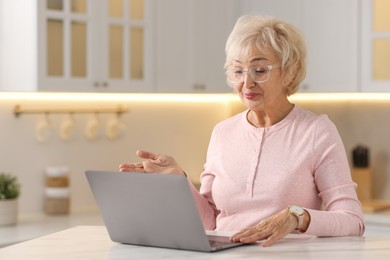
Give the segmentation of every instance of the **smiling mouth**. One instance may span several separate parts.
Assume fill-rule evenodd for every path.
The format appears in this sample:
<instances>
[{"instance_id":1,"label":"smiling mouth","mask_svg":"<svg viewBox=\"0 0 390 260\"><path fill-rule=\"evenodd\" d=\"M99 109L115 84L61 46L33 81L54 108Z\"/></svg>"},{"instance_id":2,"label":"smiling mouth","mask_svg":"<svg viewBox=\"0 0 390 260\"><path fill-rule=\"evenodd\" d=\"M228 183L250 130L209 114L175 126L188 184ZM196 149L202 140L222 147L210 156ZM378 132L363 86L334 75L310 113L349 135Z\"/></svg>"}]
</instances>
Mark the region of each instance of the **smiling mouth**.
<instances>
[{"instance_id":1,"label":"smiling mouth","mask_svg":"<svg viewBox=\"0 0 390 260\"><path fill-rule=\"evenodd\" d=\"M259 93L245 93L244 95L246 99L252 100L253 99L260 95Z\"/></svg>"}]
</instances>

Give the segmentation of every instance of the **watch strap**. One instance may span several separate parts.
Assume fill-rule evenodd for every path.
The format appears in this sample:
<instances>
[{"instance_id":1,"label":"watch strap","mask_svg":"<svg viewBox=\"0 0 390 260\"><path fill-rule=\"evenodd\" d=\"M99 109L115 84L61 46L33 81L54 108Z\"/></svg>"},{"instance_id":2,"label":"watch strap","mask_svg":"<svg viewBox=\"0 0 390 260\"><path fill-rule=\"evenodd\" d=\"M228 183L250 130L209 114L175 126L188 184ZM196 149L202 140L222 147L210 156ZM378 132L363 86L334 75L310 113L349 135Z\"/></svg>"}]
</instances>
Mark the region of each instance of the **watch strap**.
<instances>
[{"instance_id":1,"label":"watch strap","mask_svg":"<svg viewBox=\"0 0 390 260\"><path fill-rule=\"evenodd\" d=\"M295 230L300 230L302 228L303 224L303 219L304 217L302 213L301 215L297 215L298 223L297 228L296 226Z\"/></svg>"},{"instance_id":2,"label":"watch strap","mask_svg":"<svg viewBox=\"0 0 390 260\"><path fill-rule=\"evenodd\" d=\"M302 228L304 219L304 209L302 207L295 205L293 205L289 207L289 213L295 216L297 219L298 224L297 225L295 229L296 230L300 230Z\"/></svg>"}]
</instances>

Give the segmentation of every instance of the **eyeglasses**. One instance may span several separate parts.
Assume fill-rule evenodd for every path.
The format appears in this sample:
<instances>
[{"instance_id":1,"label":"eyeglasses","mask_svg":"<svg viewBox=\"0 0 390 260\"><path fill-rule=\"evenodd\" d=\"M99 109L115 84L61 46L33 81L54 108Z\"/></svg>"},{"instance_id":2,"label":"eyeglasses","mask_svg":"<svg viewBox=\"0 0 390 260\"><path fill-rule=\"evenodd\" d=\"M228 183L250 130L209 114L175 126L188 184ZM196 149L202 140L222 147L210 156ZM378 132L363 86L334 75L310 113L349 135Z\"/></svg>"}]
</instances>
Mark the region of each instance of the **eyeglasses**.
<instances>
[{"instance_id":1,"label":"eyeglasses","mask_svg":"<svg viewBox=\"0 0 390 260\"><path fill-rule=\"evenodd\" d=\"M234 84L239 84L244 82L244 76L246 72L250 75L254 82L258 83L262 83L268 81L270 74L271 70L275 68L277 68L277 66L269 65L270 66L260 67L251 67L247 69L237 68L231 68L229 67L225 69L225 72L229 81Z\"/></svg>"}]
</instances>

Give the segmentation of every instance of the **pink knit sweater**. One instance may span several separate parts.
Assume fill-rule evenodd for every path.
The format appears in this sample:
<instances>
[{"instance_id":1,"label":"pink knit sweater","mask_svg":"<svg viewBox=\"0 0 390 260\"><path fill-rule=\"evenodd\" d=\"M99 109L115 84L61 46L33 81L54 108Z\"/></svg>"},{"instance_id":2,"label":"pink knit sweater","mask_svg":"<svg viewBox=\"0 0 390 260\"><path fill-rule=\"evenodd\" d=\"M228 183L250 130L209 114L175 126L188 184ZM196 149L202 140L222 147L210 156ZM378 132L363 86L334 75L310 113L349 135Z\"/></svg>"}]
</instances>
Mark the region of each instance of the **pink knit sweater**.
<instances>
[{"instance_id":1,"label":"pink knit sweater","mask_svg":"<svg viewBox=\"0 0 390 260\"><path fill-rule=\"evenodd\" d=\"M199 193L193 187L193 194L205 228L218 230L235 231L255 225L261 220L282 210L293 204L300 205L308 211L311 217L311 221L306 233L318 236L333 236L362 235L364 231L364 221L360 203L357 198L355 184L352 180L344 146L337 130L333 123L324 115L318 116L295 105L294 109L281 122L266 128L257 128L249 124L246 118L247 110L217 124L213 131L209 145L204 171L201 176L201 188Z\"/></svg>"}]
</instances>

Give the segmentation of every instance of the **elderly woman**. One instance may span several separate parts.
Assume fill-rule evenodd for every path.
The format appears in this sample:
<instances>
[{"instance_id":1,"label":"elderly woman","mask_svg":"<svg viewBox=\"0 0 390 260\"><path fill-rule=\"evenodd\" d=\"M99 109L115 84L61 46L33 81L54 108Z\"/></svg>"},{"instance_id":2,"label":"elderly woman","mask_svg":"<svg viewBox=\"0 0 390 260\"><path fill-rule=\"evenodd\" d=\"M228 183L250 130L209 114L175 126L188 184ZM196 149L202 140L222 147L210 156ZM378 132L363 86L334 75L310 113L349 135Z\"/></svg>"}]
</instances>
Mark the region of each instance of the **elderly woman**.
<instances>
[{"instance_id":1,"label":"elderly woman","mask_svg":"<svg viewBox=\"0 0 390 260\"><path fill-rule=\"evenodd\" d=\"M268 246L292 232L299 232L319 236L361 236L365 230L361 207L355 191L356 185L352 180L344 146L335 125L324 115L318 116L290 102L288 96L296 92L305 76L305 64L306 50L304 41L298 30L289 24L271 17L265 17L254 15L245 15L238 20L227 41L225 69L228 83L240 97L247 110L217 124L213 131L208 150L204 171L201 175L201 185L200 192L192 187L194 197L205 228L218 230L237 231L230 239L236 242L249 243L260 240L265 240L261 245ZM155 172L186 175L182 169L172 157L143 151L137 151L138 157L145 159L139 163L119 165L120 171Z\"/></svg>"}]
</instances>

